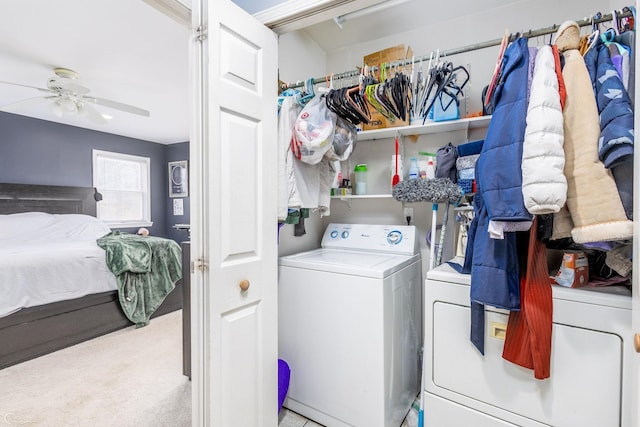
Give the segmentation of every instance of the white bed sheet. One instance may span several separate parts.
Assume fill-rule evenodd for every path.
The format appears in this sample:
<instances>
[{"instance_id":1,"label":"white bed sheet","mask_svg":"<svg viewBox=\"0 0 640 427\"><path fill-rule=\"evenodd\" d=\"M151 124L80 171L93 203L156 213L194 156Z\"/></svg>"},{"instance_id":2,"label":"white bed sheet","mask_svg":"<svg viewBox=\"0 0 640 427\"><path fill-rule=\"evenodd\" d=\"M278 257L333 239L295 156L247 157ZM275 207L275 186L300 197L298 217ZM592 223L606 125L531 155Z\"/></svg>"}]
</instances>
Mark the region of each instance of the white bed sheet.
<instances>
[{"instance_id":1,"label":"white bed sheet","mask_svg":"<svg viewBox=\"0 0 640 427\"><path fill-rule=\"evenodd\" d=\"M41 215L31 215L30 219L37 219L42 233L34 237L36 229L32 228L25 229L18 235L9 232L7 225L15 225L16 217L2 215L0 219L0 318L24 308L82 297L90 294L117 290L116 276L107 268L105 251L97 245L96 240L110 230L99 224L95 218L74 217L53 215L50 221ZM70 221L72 233L62 231ZM33 237L26 238L27 234Z\"/></svg>"}]
</instances>

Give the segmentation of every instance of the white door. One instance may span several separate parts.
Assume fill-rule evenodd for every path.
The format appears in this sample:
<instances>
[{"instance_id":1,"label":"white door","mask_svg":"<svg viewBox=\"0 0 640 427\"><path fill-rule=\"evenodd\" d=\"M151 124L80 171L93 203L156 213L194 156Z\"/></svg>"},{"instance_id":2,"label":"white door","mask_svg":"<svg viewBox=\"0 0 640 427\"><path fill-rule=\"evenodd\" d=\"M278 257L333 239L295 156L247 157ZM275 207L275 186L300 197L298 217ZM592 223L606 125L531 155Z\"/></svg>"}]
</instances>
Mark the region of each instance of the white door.
<instances>
[{"instance_id":1,"label":"white door","mask_svg":"<svg viewBox=\"0 0 640 427\"><path fill-rule=\"evenodd\" d=\"M277 426L277 167L277 39L275 34L228 0L215 1L199 0L193 6L194 21L205 30L195 33L193 62L195 119L191 144L192 188L192 257L194 271L192 275L193 393L193 425L219 427Z\"/></svg>"}]
</instances>

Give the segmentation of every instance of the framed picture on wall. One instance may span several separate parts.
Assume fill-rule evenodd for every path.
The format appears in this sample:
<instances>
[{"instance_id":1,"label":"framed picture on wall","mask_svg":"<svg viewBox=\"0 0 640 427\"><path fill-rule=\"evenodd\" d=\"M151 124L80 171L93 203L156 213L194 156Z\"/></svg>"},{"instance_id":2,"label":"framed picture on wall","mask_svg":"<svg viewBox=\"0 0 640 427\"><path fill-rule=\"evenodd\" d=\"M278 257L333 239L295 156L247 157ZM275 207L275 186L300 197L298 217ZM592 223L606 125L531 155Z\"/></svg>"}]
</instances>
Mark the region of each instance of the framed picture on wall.
<instances>
[{"instance_id":1,"label":"framed picture on wall","mask_svg":"<svg viewBox=\"0 0 640 427\"><path fill-rule=\"evenodd\" d=\"M173 198L176 197L188 197L188 163L187 159L182 161L174 161L168 163L169 187L169 197Z\"/></svg>"}]
</instances>

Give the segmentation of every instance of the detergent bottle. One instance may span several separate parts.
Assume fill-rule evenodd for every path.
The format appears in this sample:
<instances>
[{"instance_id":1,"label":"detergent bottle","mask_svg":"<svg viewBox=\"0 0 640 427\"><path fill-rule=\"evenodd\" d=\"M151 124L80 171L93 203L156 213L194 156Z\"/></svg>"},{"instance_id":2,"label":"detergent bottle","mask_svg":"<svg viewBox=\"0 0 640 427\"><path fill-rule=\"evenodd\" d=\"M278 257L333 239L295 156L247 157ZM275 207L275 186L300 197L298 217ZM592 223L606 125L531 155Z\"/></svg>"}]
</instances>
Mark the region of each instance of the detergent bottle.
<instances>
[{"instance_id":1,"label":"detergent bottle","mask_svg":"<svg viewBox=\"0 0 640 427\"><path fill-rule=\"evenodd\" d=\"M420 172L417 158L413 156L410 160L409 175L409 179L419 178L420 176Z\"/></svg>"}]
</instances>

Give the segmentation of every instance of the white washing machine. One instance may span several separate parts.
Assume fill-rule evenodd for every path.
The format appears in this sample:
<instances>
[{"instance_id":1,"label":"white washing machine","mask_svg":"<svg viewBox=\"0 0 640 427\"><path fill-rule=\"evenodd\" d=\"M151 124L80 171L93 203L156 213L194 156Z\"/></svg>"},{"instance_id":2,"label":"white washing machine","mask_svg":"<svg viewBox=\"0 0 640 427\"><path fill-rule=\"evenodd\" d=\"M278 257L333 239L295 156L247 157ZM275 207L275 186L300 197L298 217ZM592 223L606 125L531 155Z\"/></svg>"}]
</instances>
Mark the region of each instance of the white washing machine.
<instances>
[{"instance_id":1,"label":"white washing machine","mask_svg":"<svg viewBox=\"0 0 640 427\"><path fill-rule=\"evenodd\" d=\"M421 264L415 227L351 224L330 224L323 235L322 248L279 258L279 357L285 360L291 368L290 386L284 406L325 426L399 427L418 393L420 380L419 352L422 334L421 315Z\"/></svg>"},{"instance_id":2,"label":"white washing machine","mask_svg":"<svg viewBox=\"0 0 640 427\"><path fill-rule=\"evenodd\" d=\"M631 427L631 407L638 403L631 401L631 359L635 356L631 340L631 298L627 295L553 286L553 309L551 377L545 380L535 380L532 371L508 362L501 357L508 319L508 311L485 306L485 356L481 355L470 342L469 275L459 274L445 264L427 273L425 288L425 354L426 360L424 426L451 427L469 426L480 427L546 426L563 427ZM611 286L610 291L621 289Z\"/></svg>"}]
</instances>

